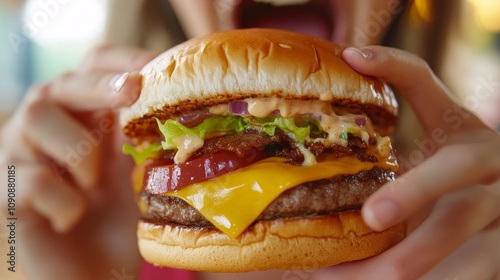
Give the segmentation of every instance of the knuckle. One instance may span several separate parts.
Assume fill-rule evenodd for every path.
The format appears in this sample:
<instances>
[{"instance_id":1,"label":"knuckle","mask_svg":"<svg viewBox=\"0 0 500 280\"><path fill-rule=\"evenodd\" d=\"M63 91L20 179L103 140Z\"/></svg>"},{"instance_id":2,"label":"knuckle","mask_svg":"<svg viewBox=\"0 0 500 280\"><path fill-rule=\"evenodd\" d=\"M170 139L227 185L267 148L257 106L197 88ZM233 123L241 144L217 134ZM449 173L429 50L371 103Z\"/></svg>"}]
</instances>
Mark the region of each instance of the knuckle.
<instances>
[{"instance_id":1,"label":"knuckle","mask_svg":"<svg viewBox=\"0 0 500 280\"><path fill-rule=\"evenodd\" d=\"M481 191L476 192L478 196L476 200L478 211L482 214L488 215L488 216L492 214L495 215L495 219L499 215L500 211L500 195L499 186L492 186L486 185L488 186L479 186L481 189Z\"/></svg>"},{"instance_id":2,"label":"knuckle","mask_svg":"<svg viewBox=\"0 0 500 280\"><path fill-rule=\"evenodd\" d=\"M35 112L39 111L38 106L39 108L40 99L37 100L25 101L21 106L4 124L0 131L0 163L11 162L15 163L20 161L28 154L32 153L26 138L26 133L32 129L34 123L39 115Z\"/></svg>"},{"instance_id":3,"label":"knuckle","mask_svg":"<svg viewBox=\"0 0 500 280\"><path fill-rule=\"evenodd\" d=\"M428 63L428 62L417 56L415 56L416 58L417 63L419 72L420 72L422 77L426 80L433 81L438 84L440 84L439 79L432 69Z\"/></svg>"},{"instance_id":4,"label":"knuckle","mask_svg":"<svg viewBox=\"0 0 500 280\"><path fill-rule=\"evenodd\" d=\"M408 61L409 63L414 65L417 69L424 73L432 74L434 72L433 71L427 61L425 60L421 57L415 54L407 52L403 52L406 53L407 57L401 57L400 59L404 61Z\"/></svg>"},{"instance_id":5,"label":"knuckle","mask_svg":"<svg viewBox=\"0 0 500 280\"><path fill-rule=\"evenodd\" d=\"M101 60L105 53L107 53L112 49L114 48L114 45L109 43L100 43L87 52L80 66L80 69L86 70L91 69L98 65L100 60Z\"/></svg>"},{"instance_id":6,"label":"knuckle","mask_svg":"<svg viewBox=\"0 0 500 280\"><path fill-rule=\"evenodd\" d=\"M131 58L131 63L136 69L140 69L141 68L149 62L155 57L157 56L157 54L146 50L144 49L137 49L133 51Z\"/></svg>"},{"instance_id":7,"label":"knuckle","mask_svg":"<svg viewBox=\"0 0 500 280\"><path fill-rule=\"evenodd\" d=\"M23 127L27 128L33 125L34 124L39 123L42 121L47 109L47 101L46 101L42 99L37 99L26 106L24 114L20 117L20 125Z\"/></svg>"},{"instance_id":8,"label":"knuckle","mask_svg":"<svg viewBox=\"0 0 500 280\"><path fill-rule=\"evenodd\" d=\"M4 125L0 131L0 163L3 166L10 164L17 164L34 158L36 153L31 144L27 139L27 134L32 128L34 124L33 120L37 117L32 114L31 106L35 103L31 103L26 105L25 108L18 110Z\"/></svg>"},{"instance_id":9,"label":"knuckle","mask_svg":"<svg viewBox=\"0 0 500 280\"><path fill-rule=\"evenodd\" d=\"M61 86L68 82L76 74L73 72L65 72L61 74L54 79L51 84L51 88L56 88Z\"/></svg>"},{"instance_id":10,"label":"knuckle","mask_svg":"<svg viewBox=\"0 0 500 280\"><path fill-rule=\"evenodd\" d=\"M420 57L415 55L415 58L418 64L422 71L432 74L433 74L433 71L427 61L426 61Z\"/></svg>"},{"instance_id":11,"label":"knuckle","mask_svg":"<svg viewBox=\"0 0 500 280\"><path fill-rule=\"evenodd\" d=\"M444 147L438 150L433 156L434 158L439 159L441 164L445 164L448 162L452 162L455 160L457 160L457 149L453 146L444 146Z\"/></svg>"},{"instance_id":12,"label":"knuckle","mask_svg":"<svg viewBox=\"0 0 500 280\"><path fill-rule=\"evenodd\" d=\"M37 198L38 194L46 190L50 185L50 173L45 171L47 170L41 166L37 166L25 164L15 164L16 170L16 178L22 178L23 183L21 187L15 187L15 197L16 209L22 212L27 209L31 208L32 200Z\"/></svg>"},{"instance_id":13,"label":"knuckle","mask_svg":"<svg viewBox=\"0 0 500 280\"><path fill-rule=\"evenodd\" d=\"M488 149L482 149L484 148L480 145L469 145L465 144L467 145L461 145L460 148L460 156L464 162L465 166L472 166L481 165L483 164L485 159L491 151L486 150Z\"/></svg>"},{"instance_id":14,"label":"knuckle","mask_svg":"<svg viewBox=\"0 0 500 280\"><path fill-rule=\"evenodd\" d=\"M43 166L38 165L38 166L30 168L32 170L28 170L29 174L29 179L30 183L27 188L28 188L27 192L31 195L36 197L39 194L46 191L46 189L50 186L53 179L53 175L51 171Z\"/></svg>"},{"instance_id":15,"label":"knuckle","mask_svg":"<svg viewBox=\"0 0 500 280\"><path fill-rule=\"evenodd\" d=\"M481 164L481 162L484 162L484 155L480 148L467 145L463 144L458 144L456 145L446 146L439 150L438 152L441 157L444 161L444 164L451 162L458 162L462 166L474 166L477 164Z\"/></svg>"},{"instance_id":16,"label":"knuckle","mask_svg":"<svg viewBox=\"0 0 500 280\"><path fill-rule=\"evenodd\" d=\"M438 79L434 72L426 60L425 60L421 57L415 54L408 53L408 57L406 58L400 58L404 61L408 61L408 64L413 66L414 67L416 72L421 73L417 76L422 79L429 80L434 80Z\"/></svg>"},{"instance_id":17,"label":"knuckle","mask_svg":"<svg viewBox=\"0 0 500 280\"><path fill-rule=\"evenodd\" d=\"M73 71L68 71L59 75L50 82L47 86L44 91L39 93L39 99L46 100L56 100L64 97L68 93L68 89L72 89L76 86L75 82L78 82L78 78L79 74Z\"/></svg>"},{"instance_id":18,"label":"knuckle","mask_svg":"<svg viewBox=\"0 0 500 280\"><path fill-rule=\"evenodd\" d=\"M30 104L41 99L45 99L48 95L49 93L49 89L51 85L47 83L48 84L40 84L34 85L29 88L27 92L26 97L23 101L22 105L25 107Z\"/></svg>"}]
</instances>

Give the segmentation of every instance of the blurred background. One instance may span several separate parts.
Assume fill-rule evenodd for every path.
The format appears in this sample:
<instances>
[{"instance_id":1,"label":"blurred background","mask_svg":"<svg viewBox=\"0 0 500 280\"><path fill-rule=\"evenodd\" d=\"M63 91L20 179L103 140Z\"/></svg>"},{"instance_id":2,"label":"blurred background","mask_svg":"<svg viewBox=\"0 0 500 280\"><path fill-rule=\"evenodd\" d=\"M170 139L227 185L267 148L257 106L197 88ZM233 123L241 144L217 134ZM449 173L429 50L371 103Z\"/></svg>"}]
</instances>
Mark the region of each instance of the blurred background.
<instances>
[{"instance_id":1,"label":"blurred background","mask_svg":"<svg viewBox=\"0 0 500 280\"><path fill-rule=\"evenodd\" d=\"M0 5L0 54L0 91L1 97L0 110L3 117L9 114L18 103L26 91L31 85L52 79L57 75L65 71L75 68L84 53L99 40L103 33L105 23L106 5L106 0L97 0L75 1L1 0Z\"/></svg>"},{"instance_id":2,"label":"blurred background","mask_svg":"<svg viewBox=\"0 0 500 280\"><path fill-rule=\"evenodd\" d=\"M478 114L483 120L496 129L500 131L500 0L460 0L446 1L414 0L402 20L401 29L394 31L399 37L391 43L414 52L428 60L431 66L457 97L467 107ZM66 71L74 69L87 51L105 38L112 38L116 33L110 34L109 9L119 1L109 0L0 0L0 123L4 121L16 107L30 86L47 81ZM22 273L9 273L5 275L7 265L3 261L0 270L0 279L17 279ZM123 0L120 4L139 7L146 2L156 2L151 0ZM165 36L157 36L155 42L150 42L150 46L160 49ZM137 27L133 24L121 25L118 32L126 32ZM5 247L5 238L2 232L0 243ZM127 14L119 15L129 19ZM2 254L6 251L0 247Z\"/></svg>"},{"instance_id":3,"label":"blurred background","mask_svg":"<svg viewBox=\"0 0 500 280\"><path fill-rule=\"evenodd\" d=\"M500 124L500 85L500 0L466 0L446 1L414 0L405 17L403 38L396 45L414 52L426 58L437 73L457 96L468 106L482 116L492 126L498 128ZM115 24L107 21L108 9L116 4L117 0L88 0L84 1L64 0L0 0L0 72L0 120L4 120L15 107L31 85L49 80L61 73L75 68L85 52L105 37L112 38L120 35L107 33L109 26ZM168 2L147 0L123 0L122 3L140 8L146 2ZM470 97L470 93L487 90L475 98ZM126 26L121 26L121 32L127 32ZM157 39L156 45L161 46L162 40ZM477 90L482 83L485 89ZM138 28L129 24L130 29Z\"/></svg>"}]
</instances>

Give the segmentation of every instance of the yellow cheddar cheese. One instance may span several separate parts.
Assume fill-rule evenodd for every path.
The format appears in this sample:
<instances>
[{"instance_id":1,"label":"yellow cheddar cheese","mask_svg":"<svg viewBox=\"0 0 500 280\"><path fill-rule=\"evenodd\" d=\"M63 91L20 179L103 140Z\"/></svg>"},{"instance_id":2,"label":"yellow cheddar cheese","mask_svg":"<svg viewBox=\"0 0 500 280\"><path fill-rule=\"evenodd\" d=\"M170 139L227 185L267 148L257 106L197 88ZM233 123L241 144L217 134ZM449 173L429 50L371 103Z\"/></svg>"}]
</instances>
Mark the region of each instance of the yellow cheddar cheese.
<instances>
[{"instance_id":1,"label":"yellow cheddar cheese","mask_svg":"<svg viewBox=\"0 0 500 280\"><path fill-rule=\"evenodd\" d=\"M397 165L394 159L389 158L375 162L361 162L354 156L338 158L329 158L310 166L298 166L287 164L285 158L268 158L246 167L207 181L193 184L179 190L167 193L165 195L177 197L185 201L197 210L209 221L221 231L234 238L243 232L265 209L271 203L284 191L306 182L330 178L334 176L345 174L355 174L364 170L369 170L376 166L397 171Z\"/></svg>"}]
</instances>

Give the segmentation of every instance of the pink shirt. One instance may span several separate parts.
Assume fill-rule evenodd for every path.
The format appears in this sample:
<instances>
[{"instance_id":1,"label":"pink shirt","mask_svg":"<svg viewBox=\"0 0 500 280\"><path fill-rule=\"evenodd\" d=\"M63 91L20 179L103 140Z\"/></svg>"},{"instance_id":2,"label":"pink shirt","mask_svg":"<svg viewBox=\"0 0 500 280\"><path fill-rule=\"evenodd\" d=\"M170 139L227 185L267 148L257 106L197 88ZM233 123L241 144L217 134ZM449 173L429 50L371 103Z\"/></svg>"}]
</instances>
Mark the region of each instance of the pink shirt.
<instances>
[{"instance_id":1,"label":"pink shirt","mask_svg":"<svg viewBox=\"0 0 500 280\"><path fill-rule=\"evenodd\" d=\"M141 269L140 275L138 280L195 280L195 273L191 271L175 269L171 268L164 268L156 267L146 262L145 261Z\"/></svg>"}]
</instances>

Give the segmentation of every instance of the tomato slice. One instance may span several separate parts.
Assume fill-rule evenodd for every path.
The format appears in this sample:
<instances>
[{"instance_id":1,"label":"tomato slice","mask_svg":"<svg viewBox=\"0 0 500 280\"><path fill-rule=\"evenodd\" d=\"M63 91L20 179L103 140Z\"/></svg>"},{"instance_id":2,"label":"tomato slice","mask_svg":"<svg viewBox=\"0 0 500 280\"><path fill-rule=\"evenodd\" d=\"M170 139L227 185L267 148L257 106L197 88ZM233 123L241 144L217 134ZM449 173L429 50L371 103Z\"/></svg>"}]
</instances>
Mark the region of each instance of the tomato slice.
<instances>
[{"instance_id":1,"label":"tomato slice","mask_svg":"<svg viewBox=\"0 0 500 280\"><path fill-rule=\"evenodd\" d=\"M155 161L150 163L145 169L144 178L142 186L148 192L154 194L160 194L180 189L188 185L214 178L249 165L266 157L265 151L256 149L248 150L242 157L235 153L227 151L223 151L197 158L181 164L165 164L166 162Z\"/></svg>"}]
</instances>

